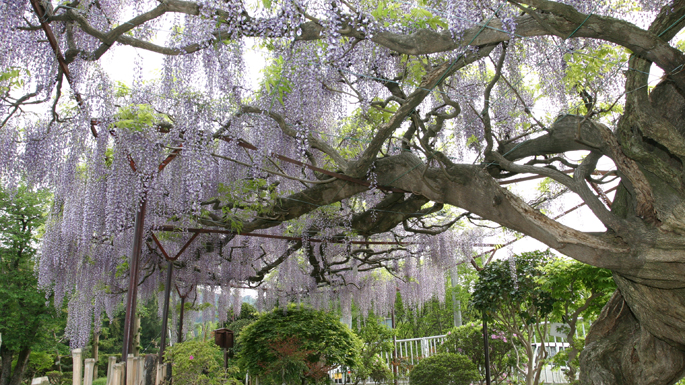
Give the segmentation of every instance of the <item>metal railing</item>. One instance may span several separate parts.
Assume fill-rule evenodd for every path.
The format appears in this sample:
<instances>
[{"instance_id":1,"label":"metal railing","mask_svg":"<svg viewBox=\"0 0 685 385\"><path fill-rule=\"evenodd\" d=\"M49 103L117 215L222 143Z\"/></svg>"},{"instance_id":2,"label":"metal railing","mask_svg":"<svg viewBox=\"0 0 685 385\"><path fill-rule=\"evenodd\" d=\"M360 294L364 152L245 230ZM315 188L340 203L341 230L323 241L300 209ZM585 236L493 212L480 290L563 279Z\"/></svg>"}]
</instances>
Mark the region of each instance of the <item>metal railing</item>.
<instances>
[{"instance_id":1,"label":"metal railing","mask_svg":"<svg viewBox=\"0 0 685 385\"><path fill-rule=\"evenodd\" d=\"M438 352L438 346L442 344L446 338L446 334L426 337L396 340L398 372L400 384L406 383L408 372L422 359L432 356ZM554 368L550 365L545 365L541 374L541 383L550 384L564 384L568 383L562 371ZM548 336L548 341L543 344L548 351L549 358L570 345L566 342L562 342L562 338ZM329 372L330 376L334 383L350 383L349 374L345 368L337 368ZM381 355L391 370L393 369L393 352L384 352ZM576 333L580 337L585 337L585 328L583 324ZM537 341L533 343L534 349L538 350L543 343ZM373 382L367 381L367 385Z\"/></svg>"},{"instance_id":2,"label":"metal railing","mask_svg":"<svg viewBox=\"0 0 685 385\"><path fill-rule=\"evenodd\" d=\"M437 348L445 341L446 335L439 335L427 337L396 340L397 357L402 361L405 361L407 365L411 365L412 367L418 363L418 361L424 358L429 357L437 353ZM382 356L391 368L392 352L387 352Z\"/></svg>"}]
</instances>

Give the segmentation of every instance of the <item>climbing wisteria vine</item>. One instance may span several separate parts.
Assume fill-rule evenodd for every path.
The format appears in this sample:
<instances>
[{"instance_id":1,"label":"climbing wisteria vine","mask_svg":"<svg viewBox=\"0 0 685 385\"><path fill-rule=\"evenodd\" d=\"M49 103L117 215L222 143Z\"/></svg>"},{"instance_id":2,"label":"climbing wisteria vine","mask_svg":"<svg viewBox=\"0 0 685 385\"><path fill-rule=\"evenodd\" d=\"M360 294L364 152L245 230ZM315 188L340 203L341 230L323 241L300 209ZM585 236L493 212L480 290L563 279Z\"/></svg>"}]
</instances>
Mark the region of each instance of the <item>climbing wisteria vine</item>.
<instances>
[{"instance_id":1,"label":"climbing wisteria vine","mask_svg":"<svg viewBox=\"0 0 685 385\"><path fill-rule=\"evenodd\" d=\"M627 58L624 47L546 9L564 5L581 14L605 18L621 17L626 11L612 2L480 1L380 1L283 0L254 3L209 0L195 2L102 0L71 3L7 0L0 5L0 34L0 178L7 189L22 183L50 188L54 195L38 267L40 285L53 293L57 307L67 302L70 315L67 330L73 346L85 346L92 326L98 329L103 312L111 318L127 290L135 217L145 201L146 212L138 296L160 298L169 259L185 247L173 262L175 294L214 304L204 316L226 319L230 307L236 315L245 289L257 289L259 309L301 301L321 308L338 307L348 316L353 303L363 315L390 312L398 291L408 306L419 307L432 298L444 299L446 271L473 258L492 237L478 226L490 219L511 227L512 219L490 216L477 204L462 206L466 196L443 198L454 192L444 181L469 182L457 173L455 164L465 164L473 174L484 172L493 182L519 173L489 155L497 150L505 157L523 150L522 141L543 136L560 115L589 115L595 107L607 123L616 119ZM564 168L571 162L566 158L524 153L529 165ZM669 2L642 1L640 18L665 12ZM584 77L573 73L592 59L604 72ZM133 78L126 82L112 80L118 67L130 68ZM162 55L161 66L150 76L147 55ZM495 206L514 195L504 190L483 205ZM246 61L256 50L265 62ZM559 196L546 190L541 201ZM188 229L218 230L197 235Z\"/></svg>"}]
</instances>

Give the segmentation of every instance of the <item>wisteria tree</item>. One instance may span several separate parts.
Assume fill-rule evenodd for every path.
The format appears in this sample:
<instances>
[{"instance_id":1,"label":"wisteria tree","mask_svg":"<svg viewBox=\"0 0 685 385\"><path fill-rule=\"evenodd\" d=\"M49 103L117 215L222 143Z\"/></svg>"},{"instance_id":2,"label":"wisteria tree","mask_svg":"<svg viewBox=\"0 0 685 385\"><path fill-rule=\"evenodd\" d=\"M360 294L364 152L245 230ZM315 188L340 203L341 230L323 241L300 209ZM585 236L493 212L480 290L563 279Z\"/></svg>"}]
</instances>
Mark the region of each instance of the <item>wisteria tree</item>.
<instances>
[{"instance_id":1,"label":"wisteria tree","mask_svg":"<svg viewBox=\"0 0 685 385\"><path fill-rule=\"evenodd\" d=\"M482 0L474 1L262 0L143 1L101 0L65 3L13 0L0 5L1 178L9 188L22 180L52 188L55 199L40 260L40 284L54 292L56 305L68 298L70 313L68 332L74 345L86 344L93 318L97 326L103 309L111 313L126 291L134 217L145 214L139 296L157 295L167 267L164 256L174 260L176 289L183 299L197 300L198 284L205 288L203 301L220 303L220 313L239 301L241 288L258 288L260 306L300 300L322 307L337 301L345 312L353 301L364 312L384 313L392 306L397 289L410 307L444 293L444 271L470 259L490 230L479 226L500 226L536 239L579 261L611 270L619 289L592 329L580 363L583 383L667 384L676 381L685 371L685 284L683 159L685 155L685 57L675 36L685 25L685 1ZM552 199L566 195L577 196L607 229L593 234L557 222ZM157 80L142 79L145 62L140 56L121 57L122 45L165 56ZM530 176L549 178L543 194L518 193L501 185ZM248 49L259 49L267 57L261 80L254 84L244 74L256 64L243 61ZM134 81L124 85L112 81L106 68L133 67ZM653 64L664 72L663 80L652 89L648 81ZM598 176L597 163L609 158L615 169ZM611 202L603 189L614 177L618 186Z\"/></svg>"}]
</instances>

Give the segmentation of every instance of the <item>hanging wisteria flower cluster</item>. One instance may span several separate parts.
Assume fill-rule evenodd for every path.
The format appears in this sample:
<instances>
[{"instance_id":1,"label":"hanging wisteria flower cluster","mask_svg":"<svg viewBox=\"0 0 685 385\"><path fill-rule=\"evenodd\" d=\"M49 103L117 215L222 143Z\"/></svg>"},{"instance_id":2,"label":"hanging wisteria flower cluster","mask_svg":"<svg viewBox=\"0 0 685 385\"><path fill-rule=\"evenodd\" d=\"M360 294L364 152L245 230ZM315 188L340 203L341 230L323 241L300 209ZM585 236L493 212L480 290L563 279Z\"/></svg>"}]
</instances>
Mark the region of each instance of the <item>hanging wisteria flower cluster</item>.
<instances>
[{"instance_id":1,"label":"hanging wisteria flower cluster","mask_svg":"<svg viewBox=\"0 0 685 385\"><path fill-rule=\"evenodd\" d=\"M245 290L257 290L257 306L263 310L290 302L307 303L319 308L339 307L347 318L353 303L363 315L389 313L399 291L407 306L419 307L432 298L445 299L445 272L473 258L486 235L465 221L481 222L484 218L433 197L452 194L440 181L455 177L454 162L478 163L494 137L510 153L512 140L542 135L553 115L535 108L541 104L565 113L578 112L584 105L568 98L568 91L619 90L625 55L588 38L564 41L555 35L529 41L516 33L522 14L517 2L483 1L382 1L378 6L362 1L330 0L269 0L254 4L236 0L203 0L196 2L102 0L61 5L35 1L4 1L0 7L0 34L0 180L9 190L20 183L51 188L54 195L38 267L40 285L54 294L56 306L69 306L67 332L73 346L85 346L92 328L99 328L103 312L111 318L128 290L135 217L144 212L143 243L139 274L136 278L139 298L160 297L170 259L173 264L175 297L212 304L202 316L226 319L229 309L238 315ZM570 84L568 73L587 61L587 55L601 56L606 74ZM582 12L605 16L618 12L616 6L576 0L565 2ZM113 81L117 66L132 69L131 81ZM152 77L147 62L151 54L165 56ZM588 96L587 105L614 103L605 96ZM487 33L498 33L498 41L480 42ZM264 62L244 61L256 50ZM659 10L654 1L643 1L651 13ZM489 84L495 69L504 81Z\"/></svg>"}]
</instances>

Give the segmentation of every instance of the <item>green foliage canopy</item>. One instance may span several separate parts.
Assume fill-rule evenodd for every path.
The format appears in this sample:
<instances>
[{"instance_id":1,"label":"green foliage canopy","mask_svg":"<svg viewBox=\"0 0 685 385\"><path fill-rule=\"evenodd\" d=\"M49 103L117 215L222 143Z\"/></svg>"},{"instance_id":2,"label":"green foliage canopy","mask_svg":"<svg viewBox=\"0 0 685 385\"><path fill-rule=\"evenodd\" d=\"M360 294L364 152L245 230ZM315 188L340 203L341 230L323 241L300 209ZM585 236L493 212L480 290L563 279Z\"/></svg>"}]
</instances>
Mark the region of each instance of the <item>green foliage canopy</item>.
<instances>
[{"instance_id":1,"label":"green foliage canopy","mask_svg":"<svg viewBox=\"0 0 685 385\"><path fill-rule=\"evenodd\" d=\"M567 335L566 340L570 346L557 354L553 358L553 362L557 365L566 367L565 371L568 379L575 379L579 366L579 354L584 348L584 338L576 338L576 331L581 321L587 323L597 317L616 289L616 285L609 270L599 268L568 259L557 259L543 267L544 275L539 279L541 287L555 298L552 314L552 320L568 325L564 331Z\"/></svg>"},{"instance_id":2,"label":"green foliage canopy","mask_svg":"<svg viewBox=\"0 0 685 385\"><path fill-rule=\"evenodd\" d=\"M575 313L587 319L595 318L617 288L610 270L602 269L573 260L565 259L556 259L543 268L544 275L540 281L541 288L552 295L555 299L552 315L556 321L565 322Z\"/></svg>"},{"instance_id":3,"label":"green foliage canopy","mask_svg":"<svg viewBox=\"0 0 685 385\"><path fill-rule=\"evenodd\" d=\"M46 304L45 293L37 289L37 279L34 271L37 244L40 228L44 224L50 195L44 191L35 192L24 186L20 186L15 192L0 190L0 310L0 331L3 339L2 348L14 351L30 348L42 336L36 332L54 313L53 307Z\"/></svg>"},{"instance_id":4,"label":"green foliage canopy","mask_svg":"<svg viewBox=\"0 0 685 385\"><path fill-rule=\"evenodd\" d=\"M508 260L496 260L487 265L479 274L479 280L476 282L471 300L472 305L489 320L494 320L497 314L504 314L514 316L527 324L537 323L552 312L554 304L554 297L542 288L536 278L544 274L542 268L552 258L549 252L534 251L521 254L515 258L515 268L513 268Z\"/></svg>"}]
</instances>

